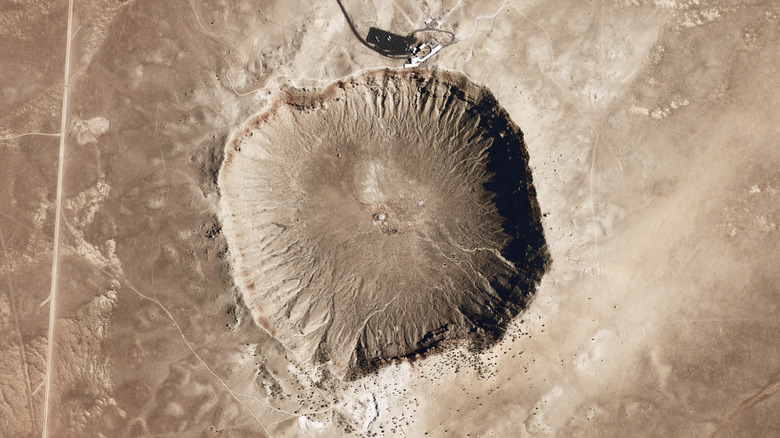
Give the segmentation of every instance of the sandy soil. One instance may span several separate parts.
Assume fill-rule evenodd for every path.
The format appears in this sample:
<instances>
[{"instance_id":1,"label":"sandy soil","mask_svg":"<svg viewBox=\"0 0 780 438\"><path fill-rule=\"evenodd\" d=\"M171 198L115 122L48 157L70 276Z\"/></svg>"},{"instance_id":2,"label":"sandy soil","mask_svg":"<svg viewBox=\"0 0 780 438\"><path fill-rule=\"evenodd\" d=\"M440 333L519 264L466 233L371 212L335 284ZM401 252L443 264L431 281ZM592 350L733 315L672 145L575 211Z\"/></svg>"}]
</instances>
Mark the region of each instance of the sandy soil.
<instances>
[{"instance_id":1,"label":"sandy soil","mask_svg":"<svg viewBox=\"0 0 780 438\"><path fill-rule=\"evenodd\" d=\"M7 436L350 436L777 436L780 430L778 387L780 381L778 227L780 78L780 8L772 2L724 1L628 1L594 2L344 1L360 31L375 25L404 35L431 20L458 38L420 68L460 72L492 92L524 134L552 263L529 309L514 320L502 342L478 355L458 347L416 362L387 366L374 375L348 383L288 356L281 344L255 323L232 276L231 254L219 221L221 192L216 184L226 138L241 122L266 109L280 89L319 87L366 70L401 66L403 61L385 59L357 42L335 2L182 2L83 0L46 2L0 0L0 244L0 431Z\"/></svg>"}]
</instances>

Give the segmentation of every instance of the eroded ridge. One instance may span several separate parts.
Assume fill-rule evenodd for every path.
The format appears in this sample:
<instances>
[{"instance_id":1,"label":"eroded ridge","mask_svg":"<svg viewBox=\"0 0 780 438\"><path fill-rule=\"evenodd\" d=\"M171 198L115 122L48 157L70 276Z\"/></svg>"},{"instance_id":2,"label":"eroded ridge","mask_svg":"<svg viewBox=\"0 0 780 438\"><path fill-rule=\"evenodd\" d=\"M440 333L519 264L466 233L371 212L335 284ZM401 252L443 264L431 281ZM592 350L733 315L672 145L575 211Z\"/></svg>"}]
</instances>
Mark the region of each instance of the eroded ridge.
<instances>
[{"instance_id":1,"label":"eroded ridge","mask_svg":"<svg viewBox=\"0 0 780 438\"><path fill-rule=\"evenodd\" d=\"M437 71L426 72L381 70L340 81L319 92L295 90L285 92L268 111L249 119L229 137L219 178L223 227L228 241L236 281L256 321L305 362L330 362L337 375L357 377L385 362L422 353L447 342L471 338L490 342L499 338L508 322L528 303L549 262L522 134L490 92L459 74Z\"/></svg>"}]
</instances>

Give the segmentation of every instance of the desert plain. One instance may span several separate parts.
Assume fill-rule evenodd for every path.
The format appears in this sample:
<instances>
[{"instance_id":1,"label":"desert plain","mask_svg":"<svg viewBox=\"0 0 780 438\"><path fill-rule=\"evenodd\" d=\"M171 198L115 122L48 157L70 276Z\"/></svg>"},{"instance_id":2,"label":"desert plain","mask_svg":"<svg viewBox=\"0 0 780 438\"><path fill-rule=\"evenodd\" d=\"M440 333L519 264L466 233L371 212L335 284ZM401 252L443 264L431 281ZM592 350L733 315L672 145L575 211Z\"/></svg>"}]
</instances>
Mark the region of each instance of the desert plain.
<instances>
[{"instance_id":1,"label":"desert plain","mask_svg":"<svg viewBox=\"0 0 780 438\"><path fill-rule=\"evenodd\" d=\"M403 35L430 26L452 34L455 41L412 70L360 43L336 1L1 0L0 17L0 436L436 437L655 436L775 437L780 433L779 203L780 5L771 1L726 0L500 1L342 1L359 33L377 27ZM291 328L282 334L256 317L268 296L248 294L242 265L226 214L225 162L238 130L294 95L319 95L336 83L384 71L428 77L460 77L491 94L521 133L548 261L528 298L490 343L474 347L465 335L428 353L385 361L367 374L345 379L328 356L300 354ZM412 219L395 226L396 213L435 205L380 202L369 196L363 225L371 239L405 237L420 229ZM370 288L363 298L341 293L340 308L356 303L376 326L408 316L410 328L442 307L416 305L392 315L372 306ZM458 230L469 243L493 245L482 252L501 266L503 240L482 238L500 231L470 233L497 220L486 196L474 195L486 220ZM283 172L291 173L342 158L326 154L315 160L286 157ZM353 266L330 253L310 259L337 277ZM419 279L454 278L447 266L401 263L420 268ZM267 263L247 275L272 281L279 264ZM349 111L353 125L371 124L373 116ZM287 123L275 135L295 139L298 125ZM400 193L419 193L407 177ZM430 123L425 134L447 144ZM462 169L458 163L424 177ZM350 328L349 310L335 314ZM315 272L302 261L295 273ZM345 156L367 145L344 147ZM341 210L325 202L318 211ZM376 261L374 252L355 259ZM476 268L471 279L491 272ZM389 278L407 278L394 269Z\"/></svg>"}]
</instances>

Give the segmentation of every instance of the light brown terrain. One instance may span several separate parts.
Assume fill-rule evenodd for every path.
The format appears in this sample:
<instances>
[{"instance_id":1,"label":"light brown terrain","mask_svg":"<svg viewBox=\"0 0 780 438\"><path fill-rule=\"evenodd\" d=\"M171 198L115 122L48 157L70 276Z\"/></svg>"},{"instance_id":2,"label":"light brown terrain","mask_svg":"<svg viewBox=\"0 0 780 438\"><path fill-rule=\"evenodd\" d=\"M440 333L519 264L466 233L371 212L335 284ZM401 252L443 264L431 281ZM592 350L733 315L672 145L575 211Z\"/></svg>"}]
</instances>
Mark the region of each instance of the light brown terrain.
<instances>
[{"instance_id":1,"label":"light brown terrain","mask_svg":"<svg viewBox=\"0 0 780 438\"><path fill-rule=\"evenodd\" d=\"M513 319L498 342L476 353L462 343L411 362L390 363L368 376L347 380L286 350L291 340L258 324L256 302L248 302L225 215L230 191L219 182L225 146L243 123L268 111L283 92L316 93L335 82L404 64L371 51L354 38L336 2L276 1L0 0L0 276L0 436L497 436L777 436L780 432L778 377L780 372L778 234L780 63L780 5L771 1L662 0L654 1L343 1L360 33L374 25L403 35L432 23L457 39L419 68L420 75L460 74L491 93L522 133L551 262L527 309ZM291 173L324 164L320 161L287 159ZM442 269L416 278L434 283ZM372 119L346 110L360 125ZM412 309L425 317L436 309Z\"/></svg>"}]
</instances>

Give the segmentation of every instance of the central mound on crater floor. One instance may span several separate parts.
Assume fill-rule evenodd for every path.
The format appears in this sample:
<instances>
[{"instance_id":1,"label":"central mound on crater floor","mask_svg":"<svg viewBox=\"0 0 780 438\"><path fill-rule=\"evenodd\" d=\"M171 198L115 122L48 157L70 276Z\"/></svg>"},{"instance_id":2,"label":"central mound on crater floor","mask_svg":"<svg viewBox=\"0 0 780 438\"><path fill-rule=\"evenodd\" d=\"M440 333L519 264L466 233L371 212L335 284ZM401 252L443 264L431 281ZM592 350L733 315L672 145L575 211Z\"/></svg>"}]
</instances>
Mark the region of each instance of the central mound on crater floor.
<instances>
[{"instance_id":1,"label":"central mound on crater floor","mask_svg":"<svg viewBox=\"0 0 780 438\"><path fill-rule=\"evenodd\" d=\"M304 362L331 362L337 374L349 377L360 376L385 362L426 352L445 342L468 339L491 342L499 338L509 321L525 308L549 262L522 134L488 90L454 73L381 70L340 81L320 91L287 91L267 112L248 119L228 140L219 179L223 228L232 258L235 279L255 320Z\"/></svg>"}]
</instances>

